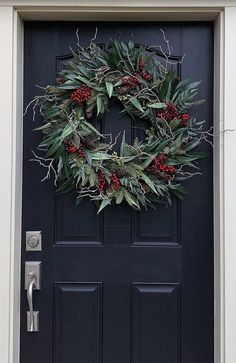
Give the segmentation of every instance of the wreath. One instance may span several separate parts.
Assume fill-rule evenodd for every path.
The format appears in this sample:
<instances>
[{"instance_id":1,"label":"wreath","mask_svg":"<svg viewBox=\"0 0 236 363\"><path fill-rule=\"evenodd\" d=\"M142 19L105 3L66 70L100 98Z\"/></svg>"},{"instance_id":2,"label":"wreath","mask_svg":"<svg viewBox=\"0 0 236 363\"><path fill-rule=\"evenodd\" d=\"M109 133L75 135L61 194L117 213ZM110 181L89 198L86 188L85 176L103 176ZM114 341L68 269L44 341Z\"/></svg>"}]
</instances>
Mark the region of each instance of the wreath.
<instances>
[{"instance_id":1,"label":"wreath","mask_svg":"<svg viewBox=\"0 0 236 363\"><path fill-rule=\"evenodd\" d=\"M143 207L155 207L156 202L171 204L171 195L183 198L185 191L182 181L196 174L196 161L207 154L193 151L206 137L202 129L205 121L197 121L196 117L190 116L189 111L192 106L203 102L195 100L200 82L178 79L168 63L164 64L157 59L156 52L141 46L136 46L132 40L126 43L116 38L108 50L104 50L92 41L86 49L79 46L77 51L72 51L73 59L60 72L55 85L46 86L44 95L37 96L31 101L43 117L43 125L37 129L43 132L43 140L37 148L45 153L43 157L35 155L35 160L48 169L46 180L53 171L58 192L76 192L76 202L79 203L84 197L88 197L98 205L99 211L113 202L119 204L125 201L134 209L139 210ZM131 118L143 120L145 127L145 136L142 141L136 137L132 144L127 144L124 131L121 139L119 152L113 151L118 139L102 133L95 126L95 119L103 117L111 105L111 99L120 102L123 108L123 113L127 113Z\"/></svg>"}]
</instances>

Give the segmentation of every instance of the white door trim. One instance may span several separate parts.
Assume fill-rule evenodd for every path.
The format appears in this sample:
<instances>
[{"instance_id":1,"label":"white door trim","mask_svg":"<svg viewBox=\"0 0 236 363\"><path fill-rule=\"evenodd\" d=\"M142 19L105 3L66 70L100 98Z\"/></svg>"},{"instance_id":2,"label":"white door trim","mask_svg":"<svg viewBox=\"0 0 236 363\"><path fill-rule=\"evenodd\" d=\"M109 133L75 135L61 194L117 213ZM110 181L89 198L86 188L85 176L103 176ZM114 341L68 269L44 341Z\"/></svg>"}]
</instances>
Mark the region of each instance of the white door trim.
<instances>
[{"instance_id":1,"label":"white door trim","mask_svg":"<svg viewBox=\"0 0 236 363\"><path fill-rule=\"evenodd\" d=\"M215 147L214 152L214 186L215 284L215 363L236 363L236 285L233 280L236 275L236 225L234 213L236 209L235 177L236 153L231 152L236 144L236 132L228 130L235 130L236 120L234 108L236 77L235 65L236 53L236 1L206 0L146 0L121 0L114 6L107 0L101 0L99 6L96 0L69 1L65 0L37 0L33 2L29 0L0 0L0 37L1 55L0 59L1 79L1 94L0 98L1 122L0 165L2 171L0 181L0 223L1 227L0 280L0 361L4 363L19 363L20 291L21 200L22 178L22 153L23 49L23 20L104 20L108 19L147 20L215 20L214 102Z\"/></svg>"}]
</instances>

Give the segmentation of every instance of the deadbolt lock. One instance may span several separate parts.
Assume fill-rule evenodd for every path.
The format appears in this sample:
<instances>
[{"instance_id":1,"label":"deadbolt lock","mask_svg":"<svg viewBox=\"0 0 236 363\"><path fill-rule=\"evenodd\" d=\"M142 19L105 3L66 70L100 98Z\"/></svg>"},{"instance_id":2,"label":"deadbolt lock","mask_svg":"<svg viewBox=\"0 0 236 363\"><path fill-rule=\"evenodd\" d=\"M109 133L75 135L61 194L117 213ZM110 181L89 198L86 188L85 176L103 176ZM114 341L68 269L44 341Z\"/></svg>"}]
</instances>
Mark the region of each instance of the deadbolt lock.
<instances>
[{"instance_id":1,"label":"deadbolt lock","mask_svg":"<svg viewBox=\"0 0 236 363\"><path fill-rule=\"evenodd\" d=\"M42 249L42 238L41 231L27 231L26 234L26 251L41 251Z\"/></svg>"}]
</instances>

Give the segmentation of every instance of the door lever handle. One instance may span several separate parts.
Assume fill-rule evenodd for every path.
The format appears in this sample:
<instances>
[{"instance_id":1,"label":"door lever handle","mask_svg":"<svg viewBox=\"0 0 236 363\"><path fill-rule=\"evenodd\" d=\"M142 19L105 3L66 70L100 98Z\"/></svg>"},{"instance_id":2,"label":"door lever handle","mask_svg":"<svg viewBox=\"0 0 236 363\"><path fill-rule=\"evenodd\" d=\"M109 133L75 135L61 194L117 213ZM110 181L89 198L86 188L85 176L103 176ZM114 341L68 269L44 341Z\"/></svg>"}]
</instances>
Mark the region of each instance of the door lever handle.
<instances>
[{"instance_id":1,"label":"door lever handle","mask_svg":"<svg viewBox=\"0 0 236 363\"><path fill-rule=\"evenodd\" d=\"M33 306L33 291L35 290L39 290L40 288L40 270L41 262L37 261L27 261L25 264L25 288L27 291L27 298L29 309L29 311L27 311L27 332L38 332L39 330L39 311L34 311Z\"/></svg>"},{"instance_id":2,"label":"door lever handle","mask_svg":"<svg viewBox=\"0 0 236 363\"><path fill-rule=\"evenodd\" d=\"M27 313L27 331L30 332L38 331L38 318L35 317L35 313L39 313L33 311L33 292L34 288L36 285L36 276L33 272L29 273L29 278L30 280L28 284L27 293L27 298L28 302L29 310Z\"/></svg>"}]
</instances>

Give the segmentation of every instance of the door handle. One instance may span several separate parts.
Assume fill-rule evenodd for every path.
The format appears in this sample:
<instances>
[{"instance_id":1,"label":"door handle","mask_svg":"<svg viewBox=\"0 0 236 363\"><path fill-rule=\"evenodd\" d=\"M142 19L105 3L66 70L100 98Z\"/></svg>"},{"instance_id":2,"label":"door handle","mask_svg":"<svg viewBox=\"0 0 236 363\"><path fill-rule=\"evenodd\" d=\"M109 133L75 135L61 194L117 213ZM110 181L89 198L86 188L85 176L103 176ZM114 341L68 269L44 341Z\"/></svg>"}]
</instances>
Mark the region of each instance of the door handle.
<instances>
[{"instance_id":1,"label":"door handle","mask_svg":"<svg viewBox=\"0 0 236 363\"><path fill-rule=\"evenodd\" d=\"M25 288L27 291L27 298L29 309L29 311L27 311L27 332L38 332L39 330L39 311L34 311L33 306L33 294L34 290L39 290L40 288L40 270L41 262L37 261L27 261L25 264Z\"/></svg>"},{"instance_id":2,"label":"door handle","mask_svg":"<svg viewBox=\"0 0 236 363\"><path fill-rule=\"evenodd\" d=\"M33 292L34 288L36 285L36 277L34 273L29 273L29 279L32 281L29 281L27 291L27 298L28 302L29 310L27 313L27 331L29 332L33 332L38 331L38 312L33 311ZM36 317L35 315L36 313Z\"/></svg>"}]
</instances>

